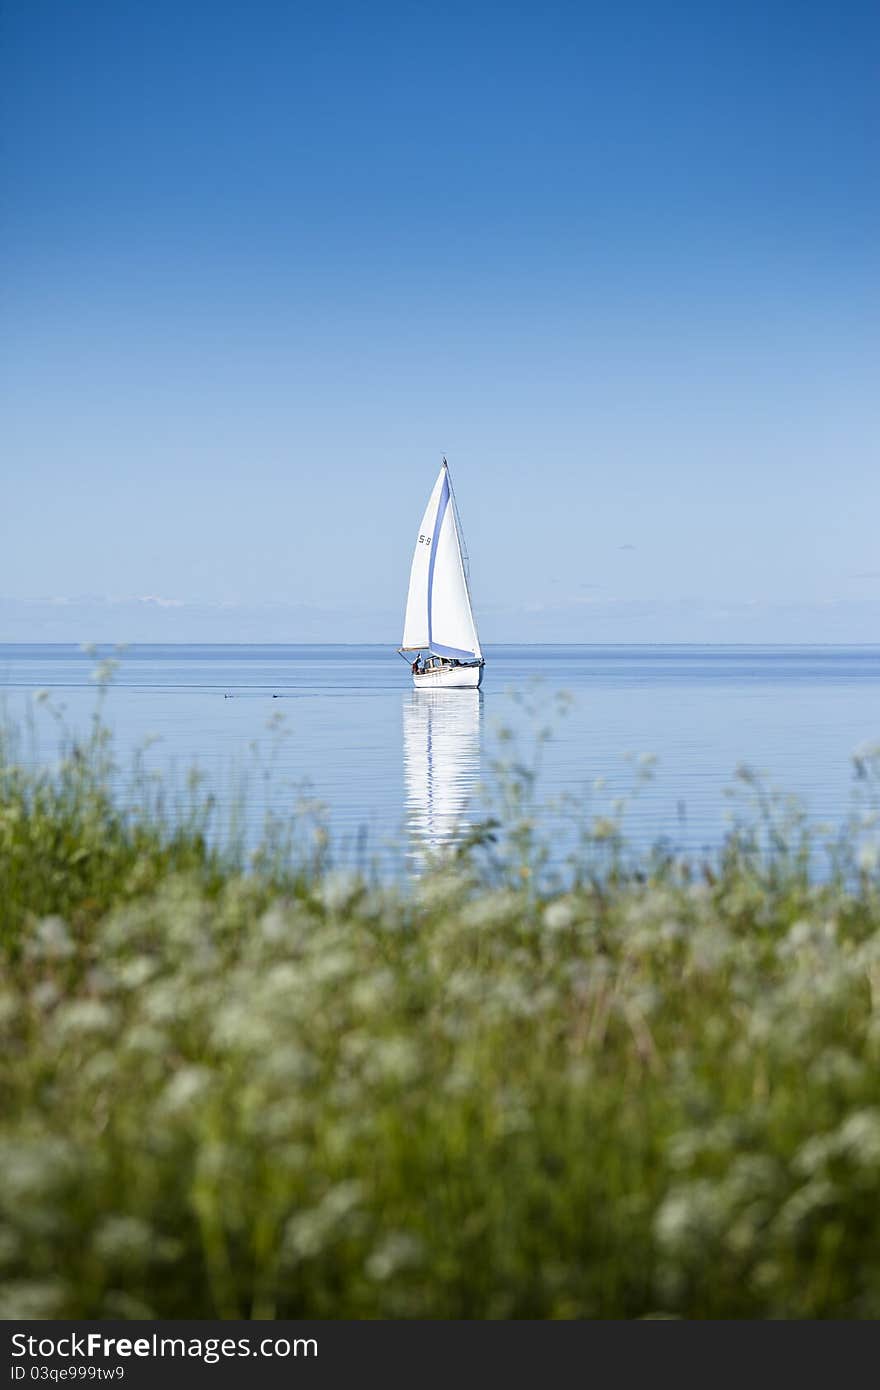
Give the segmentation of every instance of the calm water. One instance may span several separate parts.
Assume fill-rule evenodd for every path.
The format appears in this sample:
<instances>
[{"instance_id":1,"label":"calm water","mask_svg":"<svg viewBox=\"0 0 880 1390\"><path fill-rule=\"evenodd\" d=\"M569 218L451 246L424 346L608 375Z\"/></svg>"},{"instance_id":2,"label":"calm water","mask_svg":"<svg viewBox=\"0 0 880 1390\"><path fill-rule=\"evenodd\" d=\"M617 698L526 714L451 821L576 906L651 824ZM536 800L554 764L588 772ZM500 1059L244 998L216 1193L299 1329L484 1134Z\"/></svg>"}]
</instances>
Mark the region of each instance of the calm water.
<instances>
[{"instance_id":1,"label":"calm water","mask_svg":"<svg viewBox=\"0 0 880 1390\"><path fill-rule=\"evenodd\" d=\"M185 770L195 761L225 805L245 781L250 832L254 836L267 807L283 814L294 810L304 791L324 804L336 851L343 861L375 857L390 873L417 869L425 848L441 845L484 811L481 787L493 781L493 763L511 753L498 731L511 727L527 754L535 728L550 723L554 734L541 753L539 797L550 803L569 792L598 812L633 785L634 755L656 754L656 775L629 806L627 824L632 838L643 845L664 836L685 849L715 845L723 833L734 768L742 761L764 772L775 785L800 795L812 817L833 822L846 814L852 780L850 756L856 747L880 741L880 647L838 648L662 646L500 647L490 649L483 692L414 692L405 663L384 647L276 646L142 646L123 652L105 707L123 765L153 735L145 762L183 786ZM0 645L0 682L9 714L19 718L42 689L74 728L85 727L95 704L95 658L72 646ZM57 746L52 717L38 704L39 746L34 756L50 761ZM565 840L548 805L543 821L561 845ZM558 690L571 695L566 715L555 713Z\"/></svg>"}]
</instances>

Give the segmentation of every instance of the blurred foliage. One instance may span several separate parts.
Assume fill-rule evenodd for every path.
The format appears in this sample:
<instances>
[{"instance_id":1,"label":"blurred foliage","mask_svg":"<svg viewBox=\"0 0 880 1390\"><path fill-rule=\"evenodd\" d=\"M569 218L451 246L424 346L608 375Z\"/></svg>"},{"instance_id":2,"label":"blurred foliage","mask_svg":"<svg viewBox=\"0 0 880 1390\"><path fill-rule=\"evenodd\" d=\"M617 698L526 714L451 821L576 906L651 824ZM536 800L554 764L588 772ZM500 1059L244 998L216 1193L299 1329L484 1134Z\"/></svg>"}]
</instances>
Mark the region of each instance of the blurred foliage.
<instances>
[{"instance_id":1,"label":"blurred foliage","mask_svg":"<svg viewBox=\"0 0 880 1390\"><path fill-rule=\"evenodd\" d=\"M29 770L14 730L4 733L0 767L0 1316L10 1317L449 1317L453 1318L692 1317L877 1317L880 1313L880 871L876 837L878 761L867 752L856 759L856 802L849 826L821 847L798 808L743 771L739 785L749 799L713 862L686 864L669 852L630 855L616 814L585 816L580 851L564 886L542 887L531 772L513 757L496 813L411 885L384 885L332 867L320 834L306 853L277 825L250 864L211 833L212 804L194 781L189 804L169 806L145 775L120 809L109 738L99 716L84 744L69 738L54 770Z\"/></svg>"}]
</instances>

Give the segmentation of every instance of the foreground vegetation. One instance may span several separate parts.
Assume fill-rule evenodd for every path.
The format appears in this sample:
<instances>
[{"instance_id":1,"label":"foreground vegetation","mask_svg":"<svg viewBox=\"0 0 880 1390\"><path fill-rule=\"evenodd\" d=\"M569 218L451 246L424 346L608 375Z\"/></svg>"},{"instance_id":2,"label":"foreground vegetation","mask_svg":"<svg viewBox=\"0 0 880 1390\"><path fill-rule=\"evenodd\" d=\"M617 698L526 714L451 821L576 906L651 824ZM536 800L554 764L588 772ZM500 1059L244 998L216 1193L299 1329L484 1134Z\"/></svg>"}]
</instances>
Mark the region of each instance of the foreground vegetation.
<instances>
[{"instance_id":1,"label":"foreground vegetation","mask_svg":"<svg viewBox=\"0 0 880 1390\"><path fill-rule=\"evenodd\" d=\"M851 827L819 862L804 822L759 794L758 821L736 826L713 864L689 867L664 854L630 863L614 821L593 821L565 888L538 888L540 855L523 814L525 776L504 801L510 825L484 829L409 888L381 886L332 869L319 852L295 855L273 835L251 865L207 837L208 803L167 812L154 798L123 814L111 794L106 736L99 726L53 773L26 772L8 738L0 774L0 1316L79 1317L877 1317L880 1313L880 879L874 847L875 767L858 763L862 801Z\"/></svg>"}]
</instances>

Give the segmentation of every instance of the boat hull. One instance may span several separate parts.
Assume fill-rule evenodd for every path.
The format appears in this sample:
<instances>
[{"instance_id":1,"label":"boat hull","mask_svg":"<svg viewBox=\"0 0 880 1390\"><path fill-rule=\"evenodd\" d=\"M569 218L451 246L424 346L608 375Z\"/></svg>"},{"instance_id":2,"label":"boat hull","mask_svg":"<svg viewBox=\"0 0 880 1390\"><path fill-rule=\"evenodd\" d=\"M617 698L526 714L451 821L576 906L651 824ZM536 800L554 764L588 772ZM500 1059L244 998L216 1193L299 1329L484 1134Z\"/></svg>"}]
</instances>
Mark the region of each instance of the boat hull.
<instances>
[{"instance_id":1,"label":"boat hull","mask_svg":"<svg viewBox=\"0 0 880 1390\"><path fill-rule=\"evenodd\" d=\"M478 689L482 683L484 663L471 665L464 665L456 667L434 668L413 674L413 683L416 689Z\"/></svg>"}]
</instances>

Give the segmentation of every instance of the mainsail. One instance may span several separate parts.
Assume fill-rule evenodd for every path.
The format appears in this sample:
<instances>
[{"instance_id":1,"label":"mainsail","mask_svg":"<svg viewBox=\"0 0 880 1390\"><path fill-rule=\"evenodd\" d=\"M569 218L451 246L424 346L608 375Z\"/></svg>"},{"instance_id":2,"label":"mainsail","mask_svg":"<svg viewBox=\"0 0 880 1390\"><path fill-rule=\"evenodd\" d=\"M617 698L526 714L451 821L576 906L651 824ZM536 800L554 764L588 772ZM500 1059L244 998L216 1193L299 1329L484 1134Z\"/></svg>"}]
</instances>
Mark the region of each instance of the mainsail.
<instances>
[{"instance_id":1,"label":"mainsail","mask_svg":"<svg viewBox=\"0 0 880 1390\"><path fill-rule=\"evenodd\" d=\"M429 650L438 656L466 661L483 660L471 606L447 464L445 458L421 522L412 563L401 651Z\"/></svg>"}]
</instances>

